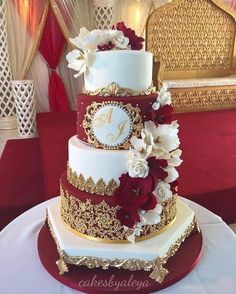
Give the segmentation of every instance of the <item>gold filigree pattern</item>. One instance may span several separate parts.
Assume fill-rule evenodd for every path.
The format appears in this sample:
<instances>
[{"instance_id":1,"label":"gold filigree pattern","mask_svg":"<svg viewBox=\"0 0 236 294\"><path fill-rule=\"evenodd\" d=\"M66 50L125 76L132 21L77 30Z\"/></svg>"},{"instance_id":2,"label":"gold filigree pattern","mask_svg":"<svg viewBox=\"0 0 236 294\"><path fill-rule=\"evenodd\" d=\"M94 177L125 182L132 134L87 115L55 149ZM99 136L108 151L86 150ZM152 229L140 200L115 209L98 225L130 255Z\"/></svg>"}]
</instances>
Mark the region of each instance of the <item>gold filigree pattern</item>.
<instances>
[{"instance_id":1,"label":"gold filigree pattern","mask_svg":"<svg viewBox=\"0 0 236 294\"><path fill-rule=\"evenodd\" d=\"M99 239L99 241L110 242L110 240L115 241L112 243L123 241L128 243L127 239L129 235L133 233L133 229L125 230L117 218L117 211L121 208L118 206L109 206L104 200L97 204L92 204L90 199L88 199L84 202L70 194L61 187L61 215L65 224L75 231L89 238ZM140 237L136 238L135 241L140 241L148 236L152 236L162 230L172 222L176 215L176 204L177 196L175 195L168 200L162 203L163 210L160 223L153 225L146 225L142 227L142 231Z\"/></svg>"},{"instance_id":2,"label":"gold filigree pattern","mask_svg":"<svg viewBox=\"0 0 236 294\"><path fill-rule=\"evenodd\" d=\"M235 58L234 46L235 42L235 15L229 8L226 12L222 8L228 9L220 1L216 0L211 1L207 0L175 0L155 10L148 19L146 39L147 50L153 53L161 62L163 66L163 79L193 78L200 77L213 77L212 73L220 75L229 74L232 70L234 66Z\"/></svg>"},{"instance_id":3,"label":"gold filigree pattern","mask_svg":"<svg viewBox=\"0 0 236 294\"><path fill-rule=\"evenodd\" d=\"M123 102L109 101L100 103L94 102L87 107L86 113L84 117L83 123L83 127L87 136L87 142L97 148L109 149L113 150L120 149L128 149L130 146L129 140L131 136L139 137L140 134L143 127L142 118L140 114L140 109L137 107L133 107L131 103L125 104L121 103ZM129 132L124 141L114 146L107 145L99 141L99 140L95 135L93 129L93 120L95 115L98 110L106 106L111 106L118 107L124 111L128 115L130 122L130 128Z\"/></svg>"},{"instance_id":4,"label":"gold filigree pattern","mask_svg":"<svg viewBox=\"0 0 236 294\"><path fill-rule=\"evenodd\" d=\"M134 96L145 95L149 95L155 92L156 90L152 83L146 90L142 91L133 90L128 88L124 88L120 87L117 83L113 82L106 87L100 88L93 91L87 90L84 87L83 93L92 96L123 96L121 97L128 96Z\"/></svg>"},{"instance_id":5,"label":"gold filigree pattern","mask_svg":"<svg viewBox=\"0 0 236 294\"><path fill-rule=\"evenodd\" d=\"M89 193L94 194L106 196L111 196L117 188L118 186L114 179L110 180L108 184L106 184L104 180L100 179L99 179L96 184L90 176L86 181L84 177L81 173L78 177L77 173L72 170L68 164L67 171L67 178L68 182L76 188L82 191L85 191Z\"/></svg>"},{"instance_id":6,"label":"gold filigree pattern","mask_svg":"<svg viewBox=\"0 0 236 294\"><path fill-rule=\"evenodd\" d=\"M236 86L234 87L230 86L225 88L221 87L197 88L187 89L171 89L172 97L172 102L176 112L200 111L215 110L219 109L236 108Z\"/></svg>"},{"instance_id":7,"label":"gold filigree pattern","mask_svg":"<svg viewBox=\"0 0 236 294\"><path fill-rule=\"evenodd\" d=\"M59 273L62 274L69 271L68 265L70 264L78 266L86 266L91 269L94 268L101 268L105 270L112 267L124 269L127 269L131 271L141 270L148 271L152 271L149 276L151 278L160 283L162 283L169 272L164 266L167 263L168 259L175 255L181 245L185 240L197 226L197 222L195 217L187 228L182 235L169 249L166 254L162 257L158 257L154 260L148 261L136 259L116 259L100 258L88 256L70 256L63 251L60 247L59 243L57 239L52 226L48 216L47 220L50 231L55 243L56 243L57 249L60 259L56 262L59 270Z\"/></svg>"}]
</instances>

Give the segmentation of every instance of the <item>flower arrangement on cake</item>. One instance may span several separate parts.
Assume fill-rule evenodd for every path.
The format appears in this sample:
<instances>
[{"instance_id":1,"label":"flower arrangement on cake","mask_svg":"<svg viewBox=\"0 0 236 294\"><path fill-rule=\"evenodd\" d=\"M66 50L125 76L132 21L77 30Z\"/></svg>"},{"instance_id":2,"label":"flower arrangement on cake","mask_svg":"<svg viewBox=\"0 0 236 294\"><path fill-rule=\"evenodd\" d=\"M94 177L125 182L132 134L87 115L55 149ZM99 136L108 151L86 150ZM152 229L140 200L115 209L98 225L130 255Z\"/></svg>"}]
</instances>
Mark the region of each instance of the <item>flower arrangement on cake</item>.
<instances>
[{"instance_id":1,"label":"flower arrangement on cake","mask_svg":"<svg viewBox=\"0 0 236 294\"><path fill-rule=\"evenodd\" d=\"M142 226L158 224L162 220L160 216L163 208L161 204L177 193L178 181L178 173L176 169L182 162L180 158L182 152L179 148L178 125L177 121L172 121L172 116L173 108L171 105L171 95L165 84L158 93L156 101L152 105L151 113L154 121L146 121L141 132L141 138L132 137L130 141L132 146L127 155L127 164L128 174L123 174L120 178L120 185L114 195L118 203L122 208L118 213L118 217L121 223L127 229L133 228L132 233L128 237L129 242L134 242L135 237L139 236L142 231Z\"/></svg>"},{"instance_id":2,"label":"flower arrangement on cake","mask_svg":"<svg viewBox=\"0 0 236 294\"><path fill-rule=\"evenodd\" d=\"M111 30L98 30L88 31L85 27L81 28L78 36L74 38L69 39L74 46L78 48L68 53L66 57L68 62L68 67L79 72L73 76L78 77L84 73L89 65L92 63L92 53L97 51L120 50L141 50L143 47L144 38L137 36L134 30L125 26L124 22L120 22L113 26Z\"/></svg>"}]
</instances>

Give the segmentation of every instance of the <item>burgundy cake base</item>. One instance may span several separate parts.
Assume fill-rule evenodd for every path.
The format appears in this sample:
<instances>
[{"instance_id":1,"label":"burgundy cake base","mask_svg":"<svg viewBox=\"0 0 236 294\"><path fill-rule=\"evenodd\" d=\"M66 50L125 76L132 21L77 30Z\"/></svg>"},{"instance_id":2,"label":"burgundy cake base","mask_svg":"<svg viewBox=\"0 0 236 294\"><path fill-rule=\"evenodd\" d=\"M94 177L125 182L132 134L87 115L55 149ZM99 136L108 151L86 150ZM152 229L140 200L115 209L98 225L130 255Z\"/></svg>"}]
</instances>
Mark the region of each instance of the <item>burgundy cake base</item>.
<instances>
[{"instance_id":1,"label":"burgundy cake base","mask_svg":"<svg viewBox=\"0 0 236 294\"><path fill-rule=\"evenodd\" d=\"M160 290L174 284L188 274L193 269L200 259L202 247L202 233L192 232L190 236L185 240L175 255L171 258L165 266L169 271L169 273L161 284L149 278L150 272L146 272L141 270L133 272L128 270L111 268L107 270L99 269L89 269L86 267L77 267L73 265L69 265L69 272L62 275L59 274L56 262L59 258L54 241L47 226L43 226L40 231L38 237L38 251L41 262L50 275L60 282L72 288L85 293L95 294L104 293L129 293L152 293Z\"/></svg>"}]
</instances>

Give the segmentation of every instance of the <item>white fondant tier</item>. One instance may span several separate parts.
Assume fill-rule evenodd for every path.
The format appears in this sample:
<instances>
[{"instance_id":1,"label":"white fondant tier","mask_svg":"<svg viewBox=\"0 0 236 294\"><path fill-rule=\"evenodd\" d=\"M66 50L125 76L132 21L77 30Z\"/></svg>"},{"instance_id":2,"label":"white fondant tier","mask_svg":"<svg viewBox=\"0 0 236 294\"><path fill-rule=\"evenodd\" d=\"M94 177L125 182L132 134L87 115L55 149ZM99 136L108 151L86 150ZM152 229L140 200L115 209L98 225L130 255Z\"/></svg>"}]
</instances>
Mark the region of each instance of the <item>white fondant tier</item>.
<instances>
[{"instance_id":1,"label":"white fondant tier","mask_svg":"<svg viewBox=\"0 0 236 294\"><path fill-rule=\"evenodd\" d=\"M154 260L155 258L164 256L172 245L182 236L192 222L194 217L194 212L189 207L179 200L177 202L177 218L173 225L161 234L148 240L135 243L125 244L112 244L93 241L81 238L66 228L62 221L60 211L60 202L53 203L48 208L48 217L55 235L60 247L60 249L70 256L87 256L110 259L136 259L149 261L150 260Z\"/></svg>"},{"instance_id":2,"label":"white fondant tier","mask_svg":"<svg viewBox=\"0 0 236 294\"><path fill-rule=\"evenodd\" d=\"M68 163L70 168L78 175L82 174L85 179L92 178L94 182L96 182L101 179L107 184L113 179L115 181L119 184L119 178L123 173L127 173L126 160L126 155L128 151L124 150L119 150L115 151L113 150L109 150L97 149L86 144L82 142L75 136L70 138L68 144L69 154L69 158Z\"/></svg>"},{"instance_id":3,"label":"white fondant tier","mask_svg":"<svg viewBox=\"0 0 236 294\"><path fill-rule=\"evenodd\" d=\"M85 89L89 91L95 91L96 89L103 88L107 86L113 82L117 83L121 88L127 88L138 91L145 91L151 85L152 81L152 75L153 57L152 53L143 51L127 50L112 50L110 51L102 51L93 53L91 57L91 65L85 73L84 75L85 85Z\"/></svg>"}]
</instances>

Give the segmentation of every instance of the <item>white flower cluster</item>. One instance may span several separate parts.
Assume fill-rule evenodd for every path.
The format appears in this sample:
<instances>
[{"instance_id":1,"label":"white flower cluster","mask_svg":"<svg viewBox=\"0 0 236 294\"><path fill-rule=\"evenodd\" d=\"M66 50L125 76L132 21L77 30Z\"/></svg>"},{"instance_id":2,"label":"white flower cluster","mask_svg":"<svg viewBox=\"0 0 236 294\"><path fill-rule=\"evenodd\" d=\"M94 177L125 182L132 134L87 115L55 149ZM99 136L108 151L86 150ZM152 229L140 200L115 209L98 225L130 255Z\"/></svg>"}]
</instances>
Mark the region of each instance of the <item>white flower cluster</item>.
<instances>
[{"instance_id":1,"label":"white flower cluster","mask_svg":"<svg viewBox=\"0 0 236 294\"><path fill-rule=\"evenodd\" d=\"M110 42L110 41L114 44L116 49L129 49L129 38L125 37L122 31L116 30L98 30L88 31L85 27L81 28L78 36L74 38L69 39L72 44L78 48L70 52L66 56L68 63L68 67L78 72L78 73L73 76L77 77L84 73L91 64L92 60L91 53L97 50L97 46L101 46Z\"/></svg>"},{"instance_id":2,"label":"white flower cluster","mask_svg":"<svg viewBox=\"0 0 236 294\"><path fill-rule=\"evenodd\" d=\"M164 181L168 184L176 180L179 177L176 167L180 165L183 162L180 158L182 151L178 148L180 143L178 135L178 124L175 120L171 124L167 124L156 126L152 121L148 121L144 123L144 128L141 133L141 138L132 137L131 142L133 147L129 151L127 157L127 165L129 176L137 178L138 177L145 178L149 173L149 168L148 164L147 159L151 157L155 157L157 159L163 159L167 160L168 166L165 168L163 168L168 174ZM159 197L159 193L155 191L158 201L164 201L168 199L163 200L163 196Z\"/></svg>"},{"instance_id":3,"label":"white flower cluster","mask_svg":"<svg viewBox=\"0 0 236 294\"><path fill-rule=\"evenodd\" d=\"M160 204L157 204L155 208L151 210L146 211L142 210L139 213L140 219L142 220L136 224L134 230L133 228L133 233L128 236L127 240L132 243L136 242L135 241L135 238L141 234L142 230L142 226L147 225L152 225L157 224L160 222L161 218L160 216L162 212L163 208L164 207ZM126 231L127 230L131 228L125 227Z\"/></svg>"},{"instance_id":4,"label":"white flower cluster","mask_svg":"<svg viewBox=\"0 0 236 294\"><path fill-rule=\"evenodd\" d=\"M179 148L180 143L178 135L178 125L177 121L174 121L170 124L162 124L157 126L151 121L146 121L141 132L141 138L132 137L130 142L132 146L129 151L127 157L127 164L128 172L130 177L138 177L145 178L149 173L148 158L153 157L157 159L162 159L167 160L168 166L162 169L167 172L168 176L162 181L157 181L153 194L157 197L158 203L156 207L152 210L139 212L141 220L135 227L133 234L128 237L130 242L134 242L135 236L139 236L142 230L141 227L146 224L152 225L160 222L160 215L162 211L162 207L161 203L172 197L172 193L170 183L176 180L179 175L176 169L182 162L180 158L182 152ZM166 85L163 86L158 94L156 101L152 106L154 110L158 110L162 106L171 104L171 95L168 91Z\"/></svg>"},{"instance_id":5,"label":"white flower cluster","mask_svg":"<svg viewBox=\"0 0 236 294\"><path fill-rule=\"evenodd\" d=\"M155 103L152 106L154 110L158 110L161 106L167 105L171 105L171 94L168 90L168 88L166 84L164 82L163 85L159 92L158 93L157 99Z\"/></svg>"}]
</instances>

